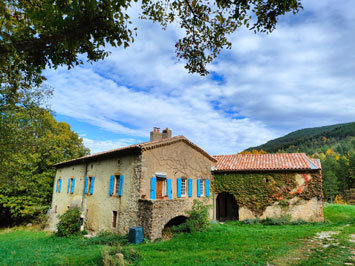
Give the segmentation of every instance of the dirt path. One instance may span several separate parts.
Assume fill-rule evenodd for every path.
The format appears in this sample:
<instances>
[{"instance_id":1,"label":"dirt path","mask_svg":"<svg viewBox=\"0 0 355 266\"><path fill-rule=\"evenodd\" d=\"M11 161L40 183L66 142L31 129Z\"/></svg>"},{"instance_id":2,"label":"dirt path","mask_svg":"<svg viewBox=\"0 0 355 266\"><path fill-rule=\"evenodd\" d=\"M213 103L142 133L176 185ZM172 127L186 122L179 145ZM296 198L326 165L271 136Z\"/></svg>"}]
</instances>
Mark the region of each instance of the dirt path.
<instances>
[{"instance_id":1,"label":"dirt path","mask_svg":"<svg viewBox=\"0 0 355 266\"><path fill-rule=\"evenodd\" d=\"M349 234L347 228L351 226L348 223L347 225L340 227L335 231L327 231L319 232L312 238L304 240L304 245L297 249L292 250L283 256L277 258L267 264L267 266L311 265L340 265L355 266L355 234ZM351 229L355 230L353 225Z\"/></svg>"}]
</instances>

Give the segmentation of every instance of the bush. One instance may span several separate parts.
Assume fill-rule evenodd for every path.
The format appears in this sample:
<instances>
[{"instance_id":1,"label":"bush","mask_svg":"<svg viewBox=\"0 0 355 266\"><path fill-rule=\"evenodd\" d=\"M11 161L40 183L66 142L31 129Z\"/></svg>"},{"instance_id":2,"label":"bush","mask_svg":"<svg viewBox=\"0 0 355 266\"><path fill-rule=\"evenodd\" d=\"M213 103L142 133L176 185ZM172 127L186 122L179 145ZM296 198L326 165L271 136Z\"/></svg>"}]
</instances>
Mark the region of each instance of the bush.
<instances>
[{"instance_id":1,"label":"bush","mask_svg":"<svg viewBox=\"0 0 355 266\"><path fill-rule=\"evenodd\" d=\"M172 228L173 232L191 232L202 231L206 230L209 226L209 210L211 207L211 205L207 205L205 201L198 200L194 200L193 203L192 209L190 211L186 211L189 216L185 223L179 225Z\"/></svg>"},{"instance_id":2,"label":"bush","mask_svg":"<svg viewBox=\"0 0 355 266\"><path fill-rule=\"evenodd\" d=\"M255 219L248 219L241 221L239 221L243 224L253 224L272 225L280 225L292 224L294 225L307 223L301 219L291 222L291 216L287 215L286 216L282 216L278 218L272 218L268 217L264 219L257 218Z\"/></svg>"},{"instance_id":3,"label":"bush","mask_svg":"<svg viewBox=\"0 0 355 266\"><path fill-rule=\"evenodd\" d=\"M271 218L267 217L266 219L261 220L261 224L266 225L281 225L290 224L291 217L289 216L282 216L278 218Z\"/></svg>"},{"instance_id":4,"label":"bush","mask_svg":"<svg viewBox=\"0 0 355 266\"><path fill-rule=\"evenodd\" d=\"M59 223L57 224L57 228L58 230L57 235L61 237L67 237L73 235L78 235L80 232L80 213L81 213L79 208L69 208L63 215L59 216Z\"/></svg>"}]
</instances>

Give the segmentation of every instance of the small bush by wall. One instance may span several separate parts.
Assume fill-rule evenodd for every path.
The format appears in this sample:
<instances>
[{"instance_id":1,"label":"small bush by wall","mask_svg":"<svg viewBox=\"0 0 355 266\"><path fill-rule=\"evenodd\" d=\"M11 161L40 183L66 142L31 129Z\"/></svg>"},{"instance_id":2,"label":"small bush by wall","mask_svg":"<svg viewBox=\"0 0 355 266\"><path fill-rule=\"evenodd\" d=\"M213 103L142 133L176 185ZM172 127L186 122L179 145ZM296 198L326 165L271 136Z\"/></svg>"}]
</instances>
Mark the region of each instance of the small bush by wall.
<instances>
[{"instance_id":1,"label":"small bush by wall","mask_svg":"<svg viewBox=\"0 0 355 266\"><path fill-rule=\"evenodd\" d=\"M59 216L59 221L57 225L57 235L63 237L67 237L72 235L76 235L80 233L80 209L78 208L69 208L63 215Z\"/></svg>"},{"instance_id":2,"label":"small bush by wall","mask_svg":"<svg viewBox=\"0 0 355 266\"><path fill-rule=\"evenodd\" d=\"M176 232L190 232L203 231L207 229L209 225L209 210L211 207L211 205L206 205L206 201L196 200L196 198L193 202L193 205L191 210L186 212L189 216L185 223L173 227L173 231Z\"/></svg>"}]
</instances>

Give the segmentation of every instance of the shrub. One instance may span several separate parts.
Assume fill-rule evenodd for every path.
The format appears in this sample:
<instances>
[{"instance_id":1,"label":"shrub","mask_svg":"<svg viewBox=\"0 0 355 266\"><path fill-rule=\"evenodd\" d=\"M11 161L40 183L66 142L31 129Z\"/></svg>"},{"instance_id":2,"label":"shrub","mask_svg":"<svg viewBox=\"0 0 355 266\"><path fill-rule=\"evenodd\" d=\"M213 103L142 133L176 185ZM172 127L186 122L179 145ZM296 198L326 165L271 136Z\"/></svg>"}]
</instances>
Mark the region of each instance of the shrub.
<instances>
[{"instance_id":1,"label":"shrub","mask_svg":"<svg viewBox=\"0 0 355 266\"><path fill-rule=\"evenodd\" d=\"M261 222L260 218L255 218L257 219L246 219L242 221L239 221L243 224L260 224L260 220Z\"/></svg>"},{"instance_id":2,"label":"shrub","mask_svg":"<svg viewBox=\"0 0 355 266\"><path fill-rule=\"evenodd\" d=\"M190 232L203 231L207 229L209 225L209 210L211 207L211 205L207 205L205 201L198 200L194 200L193 203L192 209L190 211L186 211L189 216L185 223L173 227L172 230L175 232Z\"/></svg>"},{"instance_id":3,"label":"shrub","mask_svg":"<svg viewBox=\"0 0 355 266\"><path fill-rule=\"evenodd\" d=\"M73 235L78 235L80 231L80 213L81 213L79 208L69 208L63 215L59 216L59 223L57 224L57 228L58 230L57 235L63 237L67 237Z\"/></svg>"},{"instance_id":4,"label":"shrub","mask_svg":"<svg viewBox=\"0 0 355 266\"><path fill-rule=\"evenodd\" d=\"M261 224L266 225L282 225L289 224L291 219L291 217L289 216L282 216L278 218L271 218L267 217L266 219L261 220Z\"/></svg>"}]
</instances>

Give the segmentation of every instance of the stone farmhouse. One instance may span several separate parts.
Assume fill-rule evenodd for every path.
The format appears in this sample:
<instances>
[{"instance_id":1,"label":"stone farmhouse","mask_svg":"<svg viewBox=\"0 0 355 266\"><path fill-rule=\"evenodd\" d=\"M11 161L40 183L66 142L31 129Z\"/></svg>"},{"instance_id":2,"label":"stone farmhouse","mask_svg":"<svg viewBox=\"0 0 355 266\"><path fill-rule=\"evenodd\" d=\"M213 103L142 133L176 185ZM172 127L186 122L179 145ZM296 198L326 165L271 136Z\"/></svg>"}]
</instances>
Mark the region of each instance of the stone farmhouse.
<instances>
[{"instance_id":1,"label":"stone farmhouse","mask_svg":"<svg viewBox=\"0 0 355 266\"><path fill-rule=\"evenodd\" d=\"M194 199L205 199L211 206L210 219L223 221L261 217L277 217L288 214L294 220L300 218L309 221L322 220L322 202L321 169L319 160L310 159L304 154L225 155L213 157L183 136L172 137L172 130L166 129L160 132L159 128L155 128L150 134L150 141L104 152L94 154L56 164L56 174L53 189L53 196L48 225L49 230L55 230L59 215L63 214L68 208L79 207L82 212L82 225L88 231L96 232L103 231L112 231L120 233L127 233L130 227L142 226L146 238L153 240L162 236L164 228L186 221L186 211L191 209Z\"/></svg>"}]
</instances>

